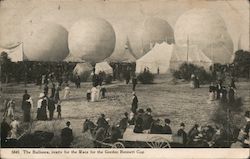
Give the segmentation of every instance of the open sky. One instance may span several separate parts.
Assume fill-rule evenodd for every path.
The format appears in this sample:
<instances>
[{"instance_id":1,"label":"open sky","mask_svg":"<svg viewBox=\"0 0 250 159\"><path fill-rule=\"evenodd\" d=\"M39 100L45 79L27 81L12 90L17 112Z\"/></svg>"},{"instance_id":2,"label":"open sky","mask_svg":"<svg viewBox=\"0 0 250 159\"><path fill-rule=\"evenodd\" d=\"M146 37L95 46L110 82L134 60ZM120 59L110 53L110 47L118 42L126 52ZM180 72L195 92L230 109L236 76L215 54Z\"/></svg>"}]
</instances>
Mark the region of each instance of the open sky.
<instances>
[{"instance_id":1,"label":"open sky","mask_svg":"<svg viewBox=\"0 0 250 159\"><path fill-rule=\"evenodd\" d=\"M228 30L234 42L234 49L237 50L238 46L239 36L243 37L241 41L243 49L249 50L249 4L248 0L104 0L35 0L4 0L0 2L0 45L3 46L14 44L21 41L21 33L23 28L29 25L43 21L51 21L62 25L69 30L72 25L77 21L85 17L97 17L104 18L112 24L116 33L116 51L123 49L127 36L131 30L143 23L144 20L149 17L156 17L161 18L169 22L170 25L174 28L176 22L179 16L180 16L187 11L194 8L207 8L219 13L225 21Z\"/></svg>"}]
</instances>

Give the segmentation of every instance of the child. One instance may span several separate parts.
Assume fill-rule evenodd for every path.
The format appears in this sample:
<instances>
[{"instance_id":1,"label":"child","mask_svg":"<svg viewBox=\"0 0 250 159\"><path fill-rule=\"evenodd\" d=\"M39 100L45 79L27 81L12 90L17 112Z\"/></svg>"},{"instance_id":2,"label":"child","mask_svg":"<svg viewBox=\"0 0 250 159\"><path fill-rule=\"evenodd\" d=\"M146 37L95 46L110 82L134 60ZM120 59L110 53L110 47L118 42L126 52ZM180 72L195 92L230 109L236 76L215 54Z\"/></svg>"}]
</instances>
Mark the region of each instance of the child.
<instances>
[{"instance_id":1,"label":"child","mask_svg":"<svg viewBox=\"0 0 250 159\"><path fill-rule=\"evenodd\" d=\"M91 91L89 90L87 90L87 94L86 95L88 103L91 99Z\"/></svg>"},{"instance_id":2,"label":"child","mask_svg":"<svg viewBox=\"0 0 250 159\"><path fill-rule=\"evenodd\" d=\"M61 105L59 101L57 104L57 105L58 119L61 119Z\"/></svg>"}]
</instances>

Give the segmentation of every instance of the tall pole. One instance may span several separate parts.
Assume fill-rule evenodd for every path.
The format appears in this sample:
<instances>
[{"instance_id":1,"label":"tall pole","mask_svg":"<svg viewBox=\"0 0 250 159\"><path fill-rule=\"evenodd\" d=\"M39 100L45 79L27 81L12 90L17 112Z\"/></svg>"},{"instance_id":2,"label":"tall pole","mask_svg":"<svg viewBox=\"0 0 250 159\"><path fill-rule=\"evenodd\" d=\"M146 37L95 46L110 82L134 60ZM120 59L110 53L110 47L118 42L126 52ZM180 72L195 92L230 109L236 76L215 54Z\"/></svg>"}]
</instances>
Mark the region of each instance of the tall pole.
<instances>
[{"instance_id":1,"label":"tall pole","mask_svg":"<svg viewBox=\"0 0 250 159\"><path fill-rule=\"evenodd\" d=\"M187 37L187 65L189 62L189 34Z\"/></svg>"}]
</instances>

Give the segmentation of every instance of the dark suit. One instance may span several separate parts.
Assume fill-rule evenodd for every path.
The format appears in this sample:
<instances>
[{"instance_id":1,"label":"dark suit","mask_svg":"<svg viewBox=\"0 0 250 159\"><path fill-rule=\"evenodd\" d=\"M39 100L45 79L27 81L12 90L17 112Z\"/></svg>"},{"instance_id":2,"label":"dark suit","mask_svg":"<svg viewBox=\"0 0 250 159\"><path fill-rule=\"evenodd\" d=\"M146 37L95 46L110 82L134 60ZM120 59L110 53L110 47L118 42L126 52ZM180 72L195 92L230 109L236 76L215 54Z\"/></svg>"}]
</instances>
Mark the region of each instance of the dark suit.
<instances>
[{"instance_id":1,"label":"dark suit","mask_svg":"<svg viewBox=\"0 0 250 159\"><path fill-rule=\"evenodd\" d=\"M162 134L163 128L162 126L156 123L152 123L150 130L150 133L153 134Z\"/></svg>"},{"instance_id":2,"label":"dark suit","mask_svg":"<svg viewBox=\"0 0 250 159\"><path fill-rule=\"evenodd\" d=\"M61 147L66 148L70 147L70 145L73 140L73 134L72 129L68 128L70 127L64 127L66 128L62 129L61 134Z\"/></svg>"},{"instance_id":3,"label":"dark suit","mask_svg":"<svg viewBox=\"0 0 250 159\"><path fill-rule=\"evenodd\" d=\"M166 125L163 127L163 129L162 133L165 134L172 134L172 130L171 130L170 126Z\"/></svg>"},{"instance_id":4,"label":"dark suit","mask_svg":"<svg viewBox=\"0 0 250 159\"><path fill-rule=\"evenodd\" d=\"M53 118L55 107L55 102L53 100L49 99L48 103L49 117L51 121Z\"/></svg>"},{"instance_id":5,"label":"dark suit","mask_svg":"<svg viewBox=\"0 0 250 159\"><path fill-rule=\"evenodd\" d=\"M23 96L22 105L22 109L23 109L26 99L27 101L30 97L30 95L25 93Z\"/></svg>"},{"instance_id":6,"label":"dark suit","mask_svg":"<svg viewBox=\"0 0 250 159\"><path fill-rule=\"evenodd\" d=\"M108 123L105 118L100 117L97 122L97 126L98 128L102 128L107 129L108 127Z\"/></svg>"},{"instance_id":7,"label":"dark suit","mask_svg":"<svg viewBox=\"0 0 250 159\"><path fill-rule=\"evenodd\" d=\"M54 88L56 87L52 87L51 92L51 96L49 97L54 98L56 89Z\"/></svg>"},{"instance_id":8,"label":"dark suit","mask_svg":"<svg viewBox=\"0 0 250 159\"><path fill-rule=\"evenodd\" d=\"M136 111L138 107L138 99L136 95L135 94L132 101L132 105L131 110L133 113L136 113Z\"/></svg>"},{"instance_id":9,"label":"dark suit","mask_svg":"<svg viewBox=\"0 0 250 159\"><path fill-rule=\"evenodd\" d=\"M142 118L143 120L143 129L146 130L150 129L151 123L152 125L153 120L152 116L148 114L143 114Z\"/></svg>"},{"instance_id":10,"label":"dark suit","mask_svg":"<svg viewBox=\"0 0 250 159\"><path fill-rule=\"evenodd\" d=\"M187 142L187 134L183 129L179 129L177 133L177 135L182 137L183 139L183 144L184 146Z\"/></svg>"}]
</instances>

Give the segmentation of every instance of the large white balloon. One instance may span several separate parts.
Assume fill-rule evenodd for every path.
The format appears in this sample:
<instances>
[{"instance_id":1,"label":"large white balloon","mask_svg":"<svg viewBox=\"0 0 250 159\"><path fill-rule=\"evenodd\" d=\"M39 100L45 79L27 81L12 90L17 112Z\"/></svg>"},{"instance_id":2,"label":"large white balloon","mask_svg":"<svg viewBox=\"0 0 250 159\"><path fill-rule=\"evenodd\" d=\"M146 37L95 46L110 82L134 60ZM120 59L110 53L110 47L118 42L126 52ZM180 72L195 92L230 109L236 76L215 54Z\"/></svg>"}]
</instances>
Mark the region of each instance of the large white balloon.
<instances>
[{"instance_id":1,"label":"large white balloon","mask_svg":"<svg viewBox=\"0 0 250 159\"><path fill-rule=\"evenodd\" d=\"M114 30L110 23L103 19L97 18L87 18L89 19L82 20L75 23L71 28L69 32L69 45L70 53L74 56L79 57L86 61L93 63L99 62L103 60L111 55L115 47L116 38Z\"/></svg>"},{"instance_id":2,"label":"large white balloon","mask_svg":"<svg viewBox=\"0 0 250 159\"><path fill-rule=\"evenodd\" d=\"M197 45L204 53L208 57L215 62L222 63L228 63L232 57L233 51L233 42L227 30L226 24L221 16L214 11L206 9L194 9L187 12L180 16L175 25L174 31L176 44L180 46L187 46L187 44L192 45Z\"/></svg>"},{"instance_id":3,"label":"large white balloon","mask_svg":"<svg viewBox=\"0 0 250 159\"><path fill-rule=\"evenodd\" d=\"M66 29L60 25L54 23L50 23L42 22L44 23L39 23L26 25L25 29L22 33L22 38L24 53L28 59L28 60L33 61L62 61L67 56L69 52L68 45L68 33Z\"/></svg>"},{"instance_id":4,"label":"large white balloon","mask_svg":"<svg viewBox=\"0 0 250 159\"><path fill-rule=\"evenodd\" d=\"M158 18L147 18L143 23L139 24L136 28L131 30L131 32L129 36L129 41L134 54L139 58L146 54L155 44L156 43L161 43L164 41L168 42L170 44L174 43L174 33L172 28L168 23L168 22L162 19Z\"/></svg>"}]
</instances>

